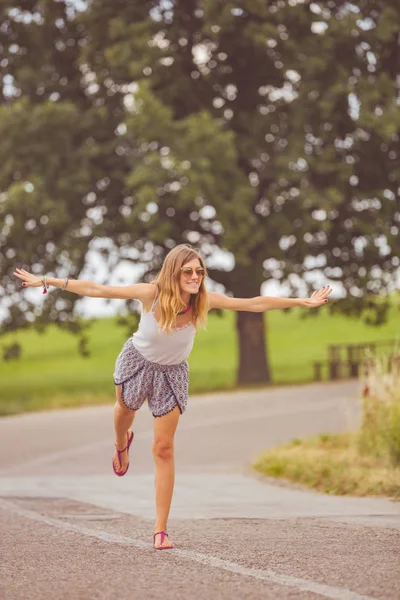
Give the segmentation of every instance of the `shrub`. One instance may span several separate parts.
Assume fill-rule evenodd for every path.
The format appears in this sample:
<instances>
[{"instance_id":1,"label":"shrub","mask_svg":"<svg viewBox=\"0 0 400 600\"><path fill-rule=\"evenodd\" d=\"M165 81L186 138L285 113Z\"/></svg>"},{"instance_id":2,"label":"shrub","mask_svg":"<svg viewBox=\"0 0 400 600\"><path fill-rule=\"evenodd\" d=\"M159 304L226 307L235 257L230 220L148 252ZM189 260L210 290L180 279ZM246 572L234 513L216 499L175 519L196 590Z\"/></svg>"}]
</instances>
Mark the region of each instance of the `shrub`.
<instances>
[{"instance_id":1,"label":"shrub","mask_svg":"<svg viewBox=\"0 0 400 600\"><path fill-rule=\"evenodd\" d=\"M11 344L3 347L3 360L5 361L16 360L20 359L22 351L22 348L20 344L16 343Z\"/></svg>"},{"instance_id":2,"label":"shrub","mask_svg":"<svg viewBox=\"0 0 400 600\"><path fill-rule=\"evenodd\" d=\"M390 464L394 466L400 466L400 353L395 353L390 356L373 357L369 356L363 380L363 414L361 427L357 437L358 450L361 454L368 455L380 460L384 464Z\"/></svg>"}]
</instances>

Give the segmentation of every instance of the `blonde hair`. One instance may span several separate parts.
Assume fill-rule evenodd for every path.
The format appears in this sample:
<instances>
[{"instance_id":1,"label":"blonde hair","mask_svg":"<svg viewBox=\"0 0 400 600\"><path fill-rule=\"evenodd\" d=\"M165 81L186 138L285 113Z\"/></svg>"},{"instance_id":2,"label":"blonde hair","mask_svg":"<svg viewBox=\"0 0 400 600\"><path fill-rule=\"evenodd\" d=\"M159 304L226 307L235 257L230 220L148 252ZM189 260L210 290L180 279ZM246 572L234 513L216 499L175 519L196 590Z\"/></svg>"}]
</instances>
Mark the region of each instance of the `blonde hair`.
<instances>
[{"instance_id":1,"label":"blonde hair","mask_svg":"<svg viewBox=\"0 0 400 600\"><path fill-rule=\"evenodd\" d=\"M158 297L160 309L159 329L164 331L170 334L175 324L177 314L185 309L186 305L181 297L180 286L181 268L190 261L197 258L204 269L206 274L206 268L203 259L199 253L189 245L185 244L181 244L172 249L165 258L160 272L152 283L156 283L158 290ZM205 285L205 275L202 279L198 292L196 294L192 294L190 302L192 308L193 322L197 332L201 326L205 327L207 322L208 312L208 300Z\"/></svg>"}]
</instances>

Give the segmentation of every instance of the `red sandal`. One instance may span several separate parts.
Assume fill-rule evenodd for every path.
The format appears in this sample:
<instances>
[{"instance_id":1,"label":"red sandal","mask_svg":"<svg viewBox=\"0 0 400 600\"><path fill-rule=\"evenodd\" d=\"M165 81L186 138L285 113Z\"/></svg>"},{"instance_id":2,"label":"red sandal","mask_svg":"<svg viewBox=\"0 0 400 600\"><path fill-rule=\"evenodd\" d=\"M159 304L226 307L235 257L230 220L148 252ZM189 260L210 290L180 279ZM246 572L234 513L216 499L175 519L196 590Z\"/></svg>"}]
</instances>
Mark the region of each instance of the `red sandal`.
<instances>
[{"instance_id":1,"label":"red sandal","mask_svg":"<svg viewBox=\"0 0 400 600\"><path fill-rule=\"evenodd\" d=\"M153 545L154 549L159 550L170 549L174 548L173 544L172 544L165 546L162 545L165 538L166 537L168 537L168 535L165 531L162 531L154 533L153 540ZM157 535L161 535L161 545L159 546L155 546L155 539Z\"/></svg>"},{"instance_id":2,"label":"red sandal","mask_svg":"<svg viewBox=\"0 0 400 600\"><path fill-rule=\"evenodd\" d=\"M134 432L130 432L133 434L129 437L129 432L127 432L128 442L126 447L122 450L118 450L118 449L115 443L115 445L119 463L120 467L122 465L121 458L121 454L126 451L129 457L129 449L134 437ZM114 457L112 461L113 469L115 474L120 477L125 475L127 473L129 466L129 462L126 468L123 472L119 471L116 470L114 462Z\"/></svg>"}]
</instances>

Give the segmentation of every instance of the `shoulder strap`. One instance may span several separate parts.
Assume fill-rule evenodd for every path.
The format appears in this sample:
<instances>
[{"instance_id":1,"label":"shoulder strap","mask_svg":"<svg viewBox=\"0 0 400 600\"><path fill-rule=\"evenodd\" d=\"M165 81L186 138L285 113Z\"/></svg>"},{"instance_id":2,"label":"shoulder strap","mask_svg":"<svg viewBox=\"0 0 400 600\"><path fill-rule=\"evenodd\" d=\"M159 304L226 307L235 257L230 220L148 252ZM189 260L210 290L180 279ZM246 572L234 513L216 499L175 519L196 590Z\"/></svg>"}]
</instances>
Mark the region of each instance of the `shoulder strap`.
<instances>
[{"instance_id":1,"label":"shoulder strap","mask_svg":"<svg viewBox=\"0 0 400 600\"><path fill-rule=\"evenodd\" d=\"M151 311L153 310L155 306L158 299L158 287L156 287L156 291L153 303L151 307Z\"/></svg>"}]
</instances>

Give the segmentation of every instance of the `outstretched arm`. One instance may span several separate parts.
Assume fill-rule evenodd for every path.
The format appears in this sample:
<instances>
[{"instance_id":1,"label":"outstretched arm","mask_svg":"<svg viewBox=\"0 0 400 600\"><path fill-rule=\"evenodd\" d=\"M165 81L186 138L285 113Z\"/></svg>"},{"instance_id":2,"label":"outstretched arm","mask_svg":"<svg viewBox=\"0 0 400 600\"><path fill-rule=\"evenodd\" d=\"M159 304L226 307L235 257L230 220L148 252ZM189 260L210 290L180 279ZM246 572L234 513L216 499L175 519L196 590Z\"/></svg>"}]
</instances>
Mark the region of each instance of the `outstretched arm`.
<instances>
[{"instance_id":1,"label":"outstretched arm","mask_svg":"<svg viewBox=\"0 0 400 600\"><path fill-rule=\"evenodd\" d=\"M327 298L330 294L332 290L329 286L324 286L322 289L313 293L310 298L303 299L289 298L282 298L261 296L250 298L233 298L225 295L212 292L208 292L209 305L209 309L215 308L224 309L228 309L238 311L259 312L263 312L268 310L288 308L298 306L310 308L315 308L328 302Z\"/></svg>"},{"instance_id":2,"label":"outstretched arm","mask_svg":"<svg viewBox=\"0 0 400 600\"><path fill-rule=\"evenodd\" d=\"M141 283L125 286L109 286L86 280L68 280L66 290L73 293L83 296L98 298L131 299L137 299L141 301L148 301L154 296L155 288L154 284L145 284ZM16 268L14 275L24 282L21 284L25 287L39 287L43 286L43 279L32 274L23 269ZM63 288L66 280L52 277L46 277L46 285L58 288Z\"/></svg>"}]
</instances>

